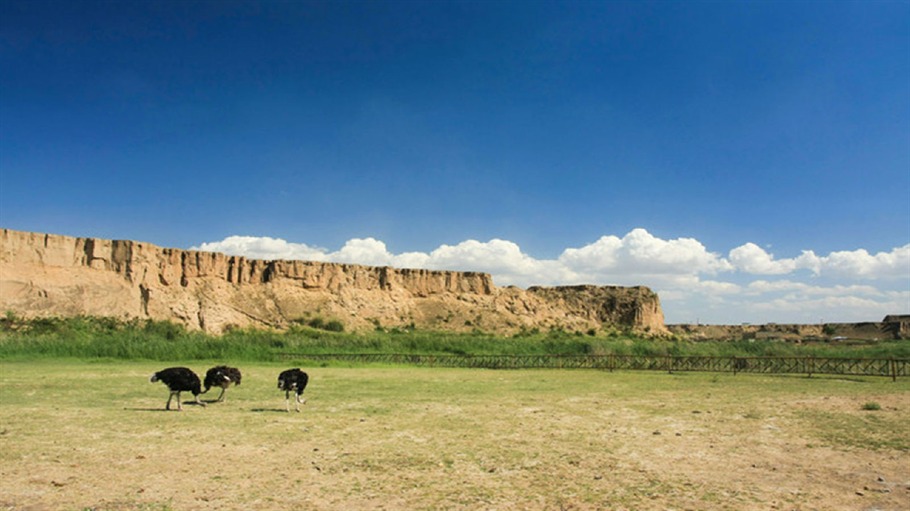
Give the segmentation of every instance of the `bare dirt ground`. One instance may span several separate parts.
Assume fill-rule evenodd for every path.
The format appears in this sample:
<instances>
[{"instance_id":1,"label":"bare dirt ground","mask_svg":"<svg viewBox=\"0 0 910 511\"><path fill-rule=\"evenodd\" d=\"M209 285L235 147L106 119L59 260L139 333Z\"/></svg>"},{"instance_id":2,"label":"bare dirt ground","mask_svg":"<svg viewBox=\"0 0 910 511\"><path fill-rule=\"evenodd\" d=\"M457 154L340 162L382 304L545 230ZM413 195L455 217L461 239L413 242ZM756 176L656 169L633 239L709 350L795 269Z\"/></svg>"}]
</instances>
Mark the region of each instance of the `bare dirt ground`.
<instances>
[{"instance_id":1,"label":"bare dirt ground","mask_svg":"<svg viewBox=\"0 0 910 511\"><path fill-rule=\"evenodd\" d=\"M0 362L0 510L99 510L382 509L587 510L910 510L910 381L730 375L575 371L501 371L389 368L310 368L309 401L299 413L285 411L284 395L273 387L279 366L244 367L244 384L227 392L227 401L206 406L184 405L184 412L164 412L167 389L147 382L148 374L165 366L146 363ZM862 409L873 402L880 410Z\"/></svg>"}]
</instances>

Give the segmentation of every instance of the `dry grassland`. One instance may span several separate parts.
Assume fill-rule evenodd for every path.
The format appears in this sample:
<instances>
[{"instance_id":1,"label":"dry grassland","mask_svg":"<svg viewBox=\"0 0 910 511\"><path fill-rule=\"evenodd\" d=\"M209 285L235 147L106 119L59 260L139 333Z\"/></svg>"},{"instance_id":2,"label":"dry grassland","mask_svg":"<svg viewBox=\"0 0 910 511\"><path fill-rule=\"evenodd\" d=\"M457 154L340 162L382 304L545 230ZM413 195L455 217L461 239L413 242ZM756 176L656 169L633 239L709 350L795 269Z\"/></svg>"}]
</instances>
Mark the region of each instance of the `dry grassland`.
<instances>
[{"instance_id":1,"label":"dry grassland","mask_svg":"<svg viewBox=\"0 0 910 511\"><path fill-rule=\"evenodd\" d=\"M298 413L284 411L284 395L274 387L280 366L243 366L243 385L228 390L226 402L202 407L185 404L183 412L165 412L166 387L148 382L148 375L168 364L112 362L0 362L0 510L71 510L428 509L541 510L545 509L714 510L910 510L910 380L846 379L772 376L540 370L528 371L392 368L305 368L311 376L307 405ZM192 364L199 375L213 364ZM881 410L863 410L866 403L877 403ZM203 398L217 397L217 388Z\"/></svg>"}]
</instances>

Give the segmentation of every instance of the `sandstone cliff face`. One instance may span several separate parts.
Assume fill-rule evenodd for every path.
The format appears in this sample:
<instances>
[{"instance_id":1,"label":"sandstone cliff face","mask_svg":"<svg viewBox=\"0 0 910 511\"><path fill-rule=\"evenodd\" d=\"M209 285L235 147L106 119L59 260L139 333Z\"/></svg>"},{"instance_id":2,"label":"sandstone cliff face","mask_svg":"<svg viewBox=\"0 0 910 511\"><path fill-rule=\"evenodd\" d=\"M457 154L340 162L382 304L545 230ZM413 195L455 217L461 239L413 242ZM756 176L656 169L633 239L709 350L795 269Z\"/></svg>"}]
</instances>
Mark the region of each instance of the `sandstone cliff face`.
<instances>
[{"instance_id":1,"label":"sandstone cliff face","mask_svg":"<svg viewBox=\"0 0 910 511\"><path fill-rule=\"evenodd\" d=\"M89 315L178 321L189 328L218 333L229 327L286 327L296 320L317 317L341 321L348 330L370 330L379 325L386 327L410 326L425 329L510 333L523 328L561 328L584 331L606 325L665 333L658 295L643 287L630 288L588 286L522 289L496 287L487 273L418 270L302 261L265 261L214 253L163 248L142 242L73 237L2 229L0 233L0 311L11 311L23 316Z\"/></svg>"},{"instance_id":2,"label":"sandstone cliff face","mask_svg":"<svg viewBox=\"0 0 910 511\"><path fill-rule=\"evenodd\" d=\"M659 332L664 330L664 319L658 295L645 286L629 287L583 285L578 286L544 287L537 286L529 288L527 292L542 298L546 301L558 303L570 313L597 323L619 325L632 325L645 330Z\"/></svg>"}]
</instances>

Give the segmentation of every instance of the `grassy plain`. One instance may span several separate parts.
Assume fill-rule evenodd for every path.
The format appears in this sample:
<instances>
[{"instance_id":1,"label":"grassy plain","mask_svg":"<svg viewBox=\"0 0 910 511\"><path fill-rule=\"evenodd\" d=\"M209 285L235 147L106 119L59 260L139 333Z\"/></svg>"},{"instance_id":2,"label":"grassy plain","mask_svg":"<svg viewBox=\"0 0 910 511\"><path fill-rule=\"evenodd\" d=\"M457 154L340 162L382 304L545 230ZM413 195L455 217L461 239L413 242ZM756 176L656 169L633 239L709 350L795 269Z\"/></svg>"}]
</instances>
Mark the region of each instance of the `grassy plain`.
<instances>
[{"instance_id":1,"label":"grassy plain","mask_svg":"<svg viewBox=\"0 0 910 511\"><path fill-rule=\"evenodd\" d=\"M285 331L235 329L220 335L209 335L196 331L188 331L181 325L163 321L124 321L108 318L86 317L24 319L8 314L0 319L0 359L23 358L108 358L128 360L204 360L217 359L253 362L266 362L280 359L288 354L302 355L352 353L475 355L595 355L759 357L763 356L910 359L910 342L904 341L790 343L766 340L712 341L694 341L676 337L652 338L610 329L587 333L556 330L545 332L533 330L509 336L479 332L463 333L392 329L363 333L336 332L299 325Z\"/></svg>"},{"instance_id":2,"label":"grassy plain","mask_svg":"<svg viewBox=\"0 0 910 511\"><path fill-rule=\"evenodd\" d=\"M166 387L148 382L150 373L176 363L140 361L81 361L72 359L0 360L0 510L46 510L435 509L835 510L852 509L907 510L910 499L910 380L714 374L540 370L505 371L413 368L306 368L312 379L302 413L285 412L284 395L275 388L275 377L285 366L260 362L239 365L245 375L241 386L227 390L226 402L165 413ZM202 374L214 361L187 364Z\"/></svg>"}]
</instances>

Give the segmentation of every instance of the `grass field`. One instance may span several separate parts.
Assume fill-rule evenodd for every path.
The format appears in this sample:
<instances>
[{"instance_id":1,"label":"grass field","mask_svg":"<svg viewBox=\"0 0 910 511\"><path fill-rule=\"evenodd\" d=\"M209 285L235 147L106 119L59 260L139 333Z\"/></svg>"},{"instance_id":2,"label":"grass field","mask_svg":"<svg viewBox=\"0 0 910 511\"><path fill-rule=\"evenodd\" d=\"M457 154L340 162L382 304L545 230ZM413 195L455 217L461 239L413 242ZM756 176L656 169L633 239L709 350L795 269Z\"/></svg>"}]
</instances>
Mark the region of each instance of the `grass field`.
<instances>
[{"instance_id":1,"label":"grass field","mask_svg":"<svg viewBox=\"0 0 910 511\"><path fill-rule=\"evenodd\" d=\"M0 360L20 358L63 358L139 360L208 360L215 359L254 362L281 360L285 355L362 354L513 355L605 355L638 356L788 357L910 359L910 342L903 340L789 343L770 340L696 341L675 337L650 337L608 329L589 334L559 330L544 332L534 330L511 336L496 335L481 332L463 333L393 329L362 333L335 332L298 325L285 331L248 329L227 331L222 336L187 330L181 325L164 321L126 321L97 317L45 318L24 319L8 313L0 318Z\"/></svg>"},{"instance_id":2,"label":"grass field","mask_svg":"<svg viewBox=\"0 0 910 511\"><path fill-rule=\"evenodd\" d=\"M226 401L202 407L184 404L184 412L164 412L168 392L162 383L148 383L150 373L176 363L47 359L35 361L0 361L0 510L391 509L501 509L900 510L910 509L910 380L712 374L538 370L505 371L403 368L305 368L312 378L301 413L285 412L284 394L275 388L275 378L285 366L263 363L240 364L244 383L226 393ZM189 364L200 375L215 362L196 361ZM217 388L202 399L217 397Z\"/></svg>"}]
</instances>

